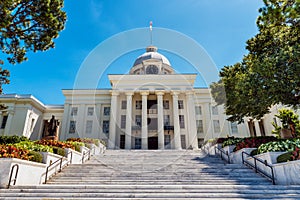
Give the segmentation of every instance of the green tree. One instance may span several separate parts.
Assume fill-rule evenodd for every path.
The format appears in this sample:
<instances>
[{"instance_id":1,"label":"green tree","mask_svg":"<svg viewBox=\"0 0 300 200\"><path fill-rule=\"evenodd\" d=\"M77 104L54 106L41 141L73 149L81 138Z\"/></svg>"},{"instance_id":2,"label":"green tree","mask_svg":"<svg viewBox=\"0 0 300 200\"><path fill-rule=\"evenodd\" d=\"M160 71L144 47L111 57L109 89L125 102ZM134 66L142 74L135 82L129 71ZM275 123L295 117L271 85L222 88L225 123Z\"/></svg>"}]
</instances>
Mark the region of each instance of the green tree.
<instances>
[{"instance_id":1,"label":"green tree","mask_svg":"<svg viewBox=\"0 0 300 200\"><path fill-rule=\"evenodd\" d=\"M36 51L45 51L54 47L54 39L58 37L59 32L64 29L64 27L66 20L66 14L62 9L64 5L64 0L1 0L0 5L0 48L5 58L0 59L0 92L2 92L2 84L8 84L9 71L3 70L1 65L3 65L5 60L11 64L16 64L27 60L26 55L28 51L38 52Z\"/></svg>"},{"instance_id":2,"label":"green tree","mask_svg":"<svg viewBox=\"0 0 300 200\"><path fill-rule=\"evenodd\" d=\"M226 99L219 97L215 99L219 104L225 104L226 114L231 116L228 120L235 121L242 121L243 117L249 117L260 118L265 114L269 112L269 108L273 105L279 103L290 106L297 107L300 105L300 15L300 0L264 0L264 7L259 10L260 14L257 20L257 25L259 29L259 33L247 41L246 48L249 52L240 63L230 66L224 67L220 73L221 81L224 86L226 93ZM220 95L218 91L211 87L213 94ZM218 102L220 98L225 100Z\"/></svg>"}]
</instances>

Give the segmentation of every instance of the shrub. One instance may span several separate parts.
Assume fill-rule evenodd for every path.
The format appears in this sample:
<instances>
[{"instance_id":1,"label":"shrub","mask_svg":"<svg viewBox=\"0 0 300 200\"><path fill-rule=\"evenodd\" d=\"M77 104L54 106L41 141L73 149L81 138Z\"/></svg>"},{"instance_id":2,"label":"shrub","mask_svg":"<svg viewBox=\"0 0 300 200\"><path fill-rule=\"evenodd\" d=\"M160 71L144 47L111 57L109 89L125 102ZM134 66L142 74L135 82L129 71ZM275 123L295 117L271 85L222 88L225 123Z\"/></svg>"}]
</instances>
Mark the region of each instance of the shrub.
<instances>
[{"instance_id":1,"label":"shrub","mask_svg":"<svg viewBox=\"0 0 300 200\"><path fill-rule=\"evenodd\" d=\"M85 145L84 144L83 142L73 141L67 141L67 143L71 144L75 147L75 151L76 151L80 152L80 147Z\"/></svg>"},{"instance_id":2,"label":"shrub","mask_svg":"<svg viewBox=\"0 0 300 200\"><path fill-rule=\"evenodd\" d=\"M29 158L30 161L42 163L43 161L43 155L42 157L41 153L34 151L29 151L28 156L29 154L30 160Z\"/></svg>"},{"instance_id":3,"label":"shrub","mask_svg":"<svg viewBox=\"0 0 300 200\"><path fill-rule=\"evenodd\" d=\"M65 155L65 150L63 148L57 147L53 147L53 153L60 155L64 157Z\"/></svg>"},{"instance_id":4,"label":"shrub","mask_svg":"<svg viewBox=\"0 0 300 200\"><path fill-rule=\"evenodd\" d=\"M224 147L230 145L234 145L242 141L244 139L242 138L229 138L228 140L224 141L222 147Z\"/></svg>"},{"instance_id":5,"label":"shrub","mask_svg":"<svg viewBox=\"0 0 300 200\"><path fill-rule=\"evenodd\" d=\"M300 160L300 148L296 147L295 146L295 150L290 152L285 153L277 157L277 163L285 162L289 161Z\"/></svg>"},{"instance_id":6,"label":"shrub","mask_svg":"<svg viewBox=\"0 0 300 200\"><path fill-rule=\"evenodd\" d=\"M74 150L75 150L74 144L73 146L71 143L61 141L51 140L41 140L37 141L34 143L48 146L55 147L66 148L70 148Z\"/></svg>"},{"instance_id":7,"label":"shrub","mask_svg":"<svg viewBox=\"0 0 300 200\"><path fill-rule=\"evenodd\" d=\"M13 145L16 146L18 148L26 149L32 151L34 151L49 152L53 153L53 151L52 147L44 145L38 144L34 143L36 142L28 141L22 141Z\"/></svg>"},{"instance_id":8,"label":"shrub","mask_svg":"<svg viewBox=\"0 0 300 200\"><path fill-rule=\"evenodd\" d=\"M273 122L272 125L273 125L275 129L271 132L277 136L275 137L281 138L281 133L280 135L281 129L290 129L294 138L300 135L300 122L299 117L293 110L284 108L278 111L279 113L274 116L278 117L280 119L282 126L279 126Z\"/></svg>"},{"instance_id":9,"label":"shrub","mask_svg":"<svg viewBox=\"0 0 300 200\"><path fill-rule=\"evenodd\" d=\"M0 145L0 158L16 158L25 160L29 160L30 159L29 152L28 150L18 148L12 145Z\"/></svg>"},{"instance_id":10,"label":"shrub","mask_svg":"<svg viewBox=\"0 0 300 200\"><path fill-rule=\"evenodd\" d=\"M265 136L261 137L254 137L244 138L241 142L237 143L235 148L234 151L237 151L244 148L257 148L262 144L269 143L267 142L278 140L275 137L271 136Z\"/></svg>"},{"instance_id":11,"label":"shrub","mask_svg":"<svg viewBox=\"0 0 300 200\"><path fill-rule=\"evenodd\" d=\"M107 144L103 141L98 139L90 138L68 138L67 141L78 142L89 143L94 144L98 146L99 146L99 143L103 143L101 144L105 145Z\"/></svg>"},{"instance_id":12,"label":"shrub","mask_svg":"<svg viewBox=\"0 0 300 200\"><path fill-rule=\"evenodd\" d=\"M260 145L258 149L258 154L264 153L266 152L283 151L294 151L296 147L300 148L300 138L294 138L296 139L291 139L281 140L275 141Z\"/></svg>"},{"instance_id":13,"label":"shrub","mask_svg":"<svg viewBox=\"0 0 300 200\"><path fill-rule=\"evenodd\" d=\"M18 143L22 141L30 141L29 139L24 136L19 136L16 135L12 136L0 136L0 144L13 144Z\"/></svg>"},{"instance_id":14,"label":"shrub","mask_svg":"<svg viewBox=\"0 0 300 200\"><path fill-rule=\"evenodd\" d=\"M253 149L255 150L251 151L250 155L253 156L254 156L258 154L258 150L257 149Z\"/></svg>"},{"instance_id":15,"label":"shrub","mask_svg":"<svg viewBox=\"0 0 300 200\"><path fill-rule=\"evenodd\" d=\"M85 147L89 148L90 150L91 148L91 144L87 143L84 143Z\"/></svg>"},{"instance_id":16,"label":"shrub","mask_svg":"<svg viewBox=\"0 0 300 200\"><path fill-rule=\"evenodd\" d=\"M218 138L216 141L216 143L223 143L228 140L230 139L234 139L234 137L228 137L226 138Z\"/></svg>"}]
</instances>

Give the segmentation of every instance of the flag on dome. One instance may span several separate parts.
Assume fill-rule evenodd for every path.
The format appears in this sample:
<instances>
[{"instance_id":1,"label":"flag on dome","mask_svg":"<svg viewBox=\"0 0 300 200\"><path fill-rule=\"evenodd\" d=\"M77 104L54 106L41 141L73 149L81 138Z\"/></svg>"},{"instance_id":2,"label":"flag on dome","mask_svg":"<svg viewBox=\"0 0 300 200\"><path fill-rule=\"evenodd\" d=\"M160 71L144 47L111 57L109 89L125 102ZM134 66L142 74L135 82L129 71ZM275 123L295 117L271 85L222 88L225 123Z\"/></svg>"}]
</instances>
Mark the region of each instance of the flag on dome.
<instances>
[{"instance_id":1,"label":"flag on dome","mask_svg":"<svg viewBox=\"0 0 300 200\"><path fill-rule=\"evenodd\" d=\"M152 31L152 21L150 21L150 31Z\"/></svg>"}]
</instances>

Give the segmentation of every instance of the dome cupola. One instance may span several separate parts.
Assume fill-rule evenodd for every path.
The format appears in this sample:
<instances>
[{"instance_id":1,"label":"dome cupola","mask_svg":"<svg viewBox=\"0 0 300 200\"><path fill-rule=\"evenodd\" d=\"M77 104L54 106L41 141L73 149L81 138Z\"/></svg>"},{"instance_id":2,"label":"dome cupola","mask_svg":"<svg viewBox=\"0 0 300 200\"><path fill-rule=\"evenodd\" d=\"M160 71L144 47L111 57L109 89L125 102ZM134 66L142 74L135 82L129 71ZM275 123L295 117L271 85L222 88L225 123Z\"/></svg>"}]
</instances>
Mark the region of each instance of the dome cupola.
<instances>
[{"instance_id":1,"label":"dome cupola","mask_svg":"<svg viewBox=\"0 0 300 200\"><path fill-rule=\"evenodd\" d=\"M169 60L163 55L157 52L157 47L153 46L148 46L145 53L138 57L135 61L131 69L129 74L172 74L175 72L174 71L171 66Z\"/></svg>"}]
</instances>

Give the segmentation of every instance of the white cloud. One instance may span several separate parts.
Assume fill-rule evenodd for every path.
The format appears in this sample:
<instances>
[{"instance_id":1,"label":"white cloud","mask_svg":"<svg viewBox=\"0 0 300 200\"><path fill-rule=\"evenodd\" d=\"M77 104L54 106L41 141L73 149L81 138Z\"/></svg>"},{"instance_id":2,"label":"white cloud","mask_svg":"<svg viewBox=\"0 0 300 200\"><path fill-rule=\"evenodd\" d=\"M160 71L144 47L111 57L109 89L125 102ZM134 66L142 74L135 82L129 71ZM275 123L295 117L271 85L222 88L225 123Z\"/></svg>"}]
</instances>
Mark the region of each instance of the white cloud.
<instances>
[{"instance_id":1,"label":"white cloud","mask_svg":"<svg viewBox=\"0 0 300 200\"><path fill-rule=\"evenodd\" d=\"M97 0L91 0L90 3L90 8L92 17L96 20L98 20L100 17L102 13L103 7L103 5L101 1Z\"/></svg>"}]
</instances>

